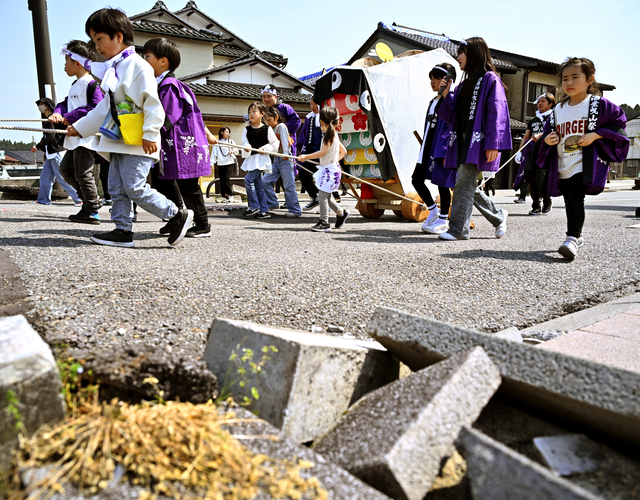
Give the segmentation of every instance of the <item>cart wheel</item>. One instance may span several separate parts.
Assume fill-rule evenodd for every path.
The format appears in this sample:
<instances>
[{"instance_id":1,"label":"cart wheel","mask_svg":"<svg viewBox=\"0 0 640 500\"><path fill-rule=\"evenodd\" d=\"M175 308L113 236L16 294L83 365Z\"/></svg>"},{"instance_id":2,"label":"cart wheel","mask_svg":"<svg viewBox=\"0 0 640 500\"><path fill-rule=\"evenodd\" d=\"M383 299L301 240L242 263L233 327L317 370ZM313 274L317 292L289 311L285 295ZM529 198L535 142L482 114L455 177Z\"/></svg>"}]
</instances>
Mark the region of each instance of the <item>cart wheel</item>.
<instances>
[{"instance_id":1,"label":"cart wheel","mask_svg":"<svg viewBox=\"0 0 640 500\"><path fill-rule=\"evenodd\" d=\"M407 220L417 222L423 222L427 218L429 214L429 210L423 205L418 205L407 200L403 200L401 205L402 209L402 214ZM410 192L404 197L412 199L422 204L422 200L418 194L414 192Z\"/></svg>"},{"instance_id":2,"label":"cart wheel","mask_svg":"<svg viewBox=\"0 0 640 500\"><path fill-rule=\"evenodd\" d=\"M356 207L357 209L363 217L371 219L376 219L380 218L383 214L385 210L375 208L373 204L367 203L363 203L359 201Z\"/></svg>"},{"instance_id":3,"label":"cart wheel","mask_svg":"<svg viewBox=\"0 0 640 500\"><path fill-rule=\"evenodd\" d=\"M393 212L396 216L400 217L404 217L402 210L393 210Z\"/></svg>"}]
</instances>

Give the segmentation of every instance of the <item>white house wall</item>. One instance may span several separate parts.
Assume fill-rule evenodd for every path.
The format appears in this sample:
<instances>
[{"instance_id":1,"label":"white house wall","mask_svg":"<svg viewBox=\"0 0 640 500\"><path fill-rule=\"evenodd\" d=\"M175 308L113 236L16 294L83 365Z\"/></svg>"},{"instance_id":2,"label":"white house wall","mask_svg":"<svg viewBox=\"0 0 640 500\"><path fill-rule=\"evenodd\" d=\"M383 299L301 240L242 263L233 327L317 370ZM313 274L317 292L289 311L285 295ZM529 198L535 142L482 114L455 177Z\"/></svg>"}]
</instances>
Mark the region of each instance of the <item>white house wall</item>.
<instances>
[{"instance_id":1,"label":"white house wall","mask_svg":"<svg viewBox=\"0 0 640 500\"><path fill-rule=\"evenodd\" d=\"M229 72L222 71L214 74L208 79L211 81L216 81L260 85L274 84L279 88L285 88L292 89L293 85L291 80L282 76L272 77L275 71L269 68L256 64L252 66L249 64L235 67L233 71Z\"/></svg>"},{"instance_id":2,"label":"white house wall","mask_svg":"<svg viewBox=\"0 0 640 500\"><path fill-rule=\"evenodd\" d=\"M174 37L167 36L167 38L175 42L180 51L181 57L181 63L175 72L178 78L213 68L213 57L212 53L214 44L210 42L200 41ZM143 46L148 40L159 37L157 35L146 33L136 32L134 41L137 46Z\"/></svg>"},{"instance_id":3,"label":"white house wall","mask_svg":"<svg viewBox=\"0 0 640 500\"><path fill-rule=\"evenodd\" d=\"M626 128L626 132L629 138L633 138L633 145L629 147L629 152L627 156L627 160L636 159L640 159L640 118L639 118L627 122Z\"/></svg>"}]
</instances>

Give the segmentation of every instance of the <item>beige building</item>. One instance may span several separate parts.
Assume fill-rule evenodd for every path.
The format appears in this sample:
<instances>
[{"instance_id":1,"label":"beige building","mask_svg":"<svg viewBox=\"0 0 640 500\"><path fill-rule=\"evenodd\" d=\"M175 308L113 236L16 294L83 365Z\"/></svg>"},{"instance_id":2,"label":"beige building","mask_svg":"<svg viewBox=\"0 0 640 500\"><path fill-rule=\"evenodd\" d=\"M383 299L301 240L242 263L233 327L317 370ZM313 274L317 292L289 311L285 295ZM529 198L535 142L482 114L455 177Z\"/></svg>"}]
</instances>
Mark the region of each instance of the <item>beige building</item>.
<instances>
[{"instance_id":1,"label":"beige building","mask_svg":"<svg viewBox=\"0 0 640 500\"><path fill-rule=\"evenodd\" d=\"M261 100L261 89L267 84L276 84L281 100L292 106L302 118L309 112L309 100L313 91L312 87L284 71L288 60L281 55L265 51L260 51L199 9L194 0L189 0L183 9L171 12L162 1L157 1L150 10L130 17L135 29L135 46L140 53L145 43L151 38L164 37L175 42L180 49L182 62L175 73L178 78L189 85L196 95L207 126L216 136L221 126L229 126L232 139L239 143L245 125L243 117L252 101Z\"/></svg>"}]
</instances>

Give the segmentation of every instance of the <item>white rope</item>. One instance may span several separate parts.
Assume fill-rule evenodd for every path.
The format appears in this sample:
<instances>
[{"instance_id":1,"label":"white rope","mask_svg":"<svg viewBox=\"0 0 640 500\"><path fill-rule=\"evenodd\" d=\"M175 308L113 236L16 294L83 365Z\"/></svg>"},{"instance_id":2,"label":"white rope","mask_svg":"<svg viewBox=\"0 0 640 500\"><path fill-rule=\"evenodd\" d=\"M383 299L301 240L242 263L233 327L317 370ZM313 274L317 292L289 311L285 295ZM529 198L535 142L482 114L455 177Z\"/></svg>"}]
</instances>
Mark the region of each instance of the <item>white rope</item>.
<instances>
[{"instance_id":1,"label":"white rope","mask_svg":"<svg viewBox=\"0 0 640 500\"><path fill-rule=\"evenodd\" d=\"M0 122L47 122L50 120L46 119L0 119Z\"/></svg>"},{"instance_id":2,"label":"white rope","mask_svg":"<svg viewBox=\"0 0 640 500\"><path fill-rule=\"evenodd\" d=\"M496 177L494 176L503 168L513 159L532 141L533 141L533 137L532 137L510 158L498 169L498 171L492 173L492 175L488 177L483 177L483 179L479 187L482 188L485 186L486 181L487 181Z\"/></svg>"},{"instance_id":3,"label":"white rope","mask_svg":"<svg viewBox=\"0 0 640 500\"><path fill-rule=\"evenodd\" d=\"M418 202L414 200L399 194L383 188L376 184L364 180L346 172L342 171L342 174L357 180L361 183L366 184L376 189L387 193L399 198L421 206L427 207L426 204ZM251 151L263 154L266 154L278 157L293 159L297 166L302 169L311 174L314 173L303 167L299 161L299 157L272 152L240 146L236 146L237 149L242 149L246 151ZM212 147L228 147L227 145L216 144ZM307 160L308 162L319 165L318 161Z\"/></svg>"},{"instance_id":4,"label":"white rope","mask_svg":"<svg viewBox=\"0 0 640 500\"><path fill-rule=\"evenodd\" d=\"M0 125L0 129L21 131L38 132L57 134L68 134L67 130L49 129L43 129L24 127L8 126L4 125ZM100 132L95 134L91 134L99 137L101 136Z\"/></svg>"}]
</instances>

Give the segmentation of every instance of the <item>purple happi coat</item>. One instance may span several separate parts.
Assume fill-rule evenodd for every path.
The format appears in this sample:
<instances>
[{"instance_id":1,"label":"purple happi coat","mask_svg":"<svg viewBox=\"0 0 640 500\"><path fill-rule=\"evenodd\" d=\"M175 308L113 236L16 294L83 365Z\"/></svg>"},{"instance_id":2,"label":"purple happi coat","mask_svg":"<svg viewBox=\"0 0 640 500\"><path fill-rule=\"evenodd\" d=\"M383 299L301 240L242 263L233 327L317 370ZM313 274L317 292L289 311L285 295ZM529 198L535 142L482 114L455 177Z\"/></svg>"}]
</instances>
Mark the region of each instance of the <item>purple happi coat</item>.
<instances>
[{"instance_id":1,"label":"purple happi coat","mask_svg":"<svg viewBox=\"0 0 640 500\"><path fill-rule=\"evenodd\" d=\"M603 137L589 146L582 148L583 160L582 166L584 183L587 187L586 194L595 195L603 191L605 186L610 162L621 162L626 159L629 148L629 140L625 132L626 118L621 108L604 98L591 95L589 109L589 119L586 133L594 132ZM541 144L537 158L537 163L540 168L549 168L549 177L548 192L549 196L561 196L558 184L558 162L557 145L549 146L543 141L552 131L550 119L545 123L545 130L543 136L540 140ZM554 125L558 120L553 120Z\"/></svg>"},{"instance_id":2,"label":"purple happi coat","mask_svg":"<svg viewBox=\"0 0 640 500\"><path fill-rule=\"evenodd\" d=\"M470 144L466 158L458 158L457 134L455 130L456 108L456 103L460 86L448 94L437 112L440 117L448 123L452 125L444 164L446 168L457 169L460 164L475 164L480 171L498 172L501 154L492 162L487 162L485 151L490 150L507 151L512 149L512 144L510 120L508 105L503 85L498 76L493 72L488 72L483 76L479 90L475 110L472 103L471 113L474 113L472 133ZM469 116L463 118L468 121Z\"/></svg>"},{"instance_id":3,"label":"purple happi coat","mask_svg":"<svg viewBox=\"0 0 640 500\"><path fill-rule=\"evenodd\" d=\"M196 98L190 88L170 74L159 83L158 94L166 115L165 121L161 131L161 162L159 178L165 180L188 179L211 175L211 168L209 160L209 148L203 118L198 106Z\"/></svg>"},{"instance_id":4,"label":"purple happi coat","mask_svg":"<svg viewBox=\"0 0 640 500\"><path fill-rule=\"evenodd\" d=\"M66 119L69 124L73 124L77 121L85 116L99 104L104 98L104 94L95 80L92 80L87 88L86 105L74 109L69 112L68 96L61 102L57 104L53 112L61 115Z\"/></svg>"},{"instance_id":5,"label":"purple happi coat","mask_svg":"<svg viewBox=\"0 0 640 500\"><path fill-rule=\"evenodd\" d=\"M454 188L456 177L456 171L444 167L444 161L446 154L451 125L440 118L436 120L427 115L423 137L427 143L423 152L423 156L417 160L420 163L428 163L426 174L426 179L429 179L436 186ZM429 105L427 109L431 109L432 101ZM432 127L434 121L436 126Z\"/></svg>"},{"instance_id":6,"label":"purple happi coat","mask_svg":"<svg viewBox=\"0 0 640 500\"><path fill-rule=\"evenodd\" d=\"M301 124L301 119L300 117L291 106L285 103L280 103L276 106L283 118L283 122L286 126L293 141L291 148L291 153L294 157L296 154L296 148L297 138L296 134Z\"/></svg>"}]
</instances>

